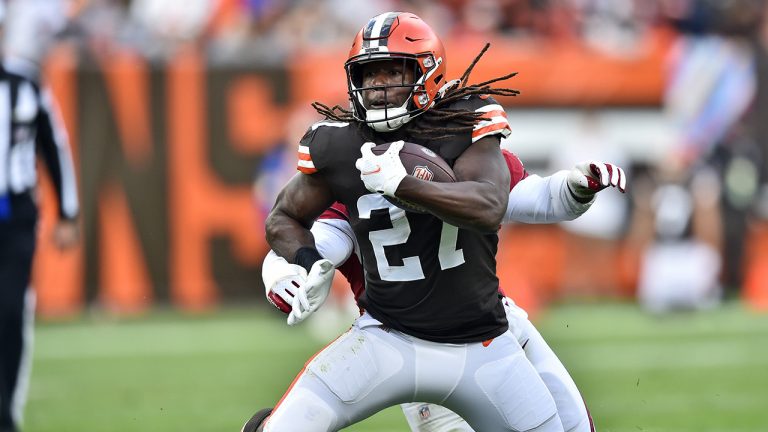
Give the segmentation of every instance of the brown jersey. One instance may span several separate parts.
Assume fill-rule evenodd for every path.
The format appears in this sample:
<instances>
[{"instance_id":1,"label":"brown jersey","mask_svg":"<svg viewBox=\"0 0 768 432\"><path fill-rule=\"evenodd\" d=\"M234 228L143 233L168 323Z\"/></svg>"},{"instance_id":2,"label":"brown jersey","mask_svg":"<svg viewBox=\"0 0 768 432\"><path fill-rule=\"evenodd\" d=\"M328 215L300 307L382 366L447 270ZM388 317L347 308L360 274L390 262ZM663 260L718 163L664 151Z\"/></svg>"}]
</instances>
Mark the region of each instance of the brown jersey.
<instances>
[{"instance_id":1,"label":"brown jersey","mask_svg":"<svg viewBox=\"0 0 768 432\"><path fill-rule=\"evenodd\" d=\"M496 234L484 234L457 228L432 215L407 212L392 205L379 194L368 192L354 163L361 156L360 147L366 140L380 144L393 141L393 136L374 132L364 124L323 121L313 125L301 141L299 169L306 174L322 176L331 189L335 199L347 207L350 223L356 235L365 272L365 291L359 300L360 305L385 325L416 337L432 341L457 343L482 341L498 336L507 329L505 314L498 293L499 283L496 274L496 255L498 238ZM509 127L501 107L491 98L470 97L455 102L450 108L489 113L486 119L478 123L473 131L437 141L421 141L415 138L404 140L427 146L451 164L475 141L485 136L509 134Z\"/></svg>"}]
</instances>

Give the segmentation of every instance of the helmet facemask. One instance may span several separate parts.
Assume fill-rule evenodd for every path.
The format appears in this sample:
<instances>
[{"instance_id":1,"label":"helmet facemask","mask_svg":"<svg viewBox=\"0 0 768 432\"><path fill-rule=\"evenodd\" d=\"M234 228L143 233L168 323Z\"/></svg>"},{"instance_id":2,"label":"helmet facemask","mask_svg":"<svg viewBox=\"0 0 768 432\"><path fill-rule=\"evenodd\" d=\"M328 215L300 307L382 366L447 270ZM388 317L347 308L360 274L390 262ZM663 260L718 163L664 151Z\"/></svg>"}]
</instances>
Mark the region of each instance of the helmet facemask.
<instances>
[{"instance_id":1,"label":"helmet facemask","mask_svg":"<svg viewBox=\"0 0 768 432\"><path fill-rule=\"evenodd\" d=\"M358 120L366 123L377 132L390 132L398 129L412 119L430 108L435 101L430 99L425 83L427 79L431 79L442 59L435 60L431 54L416 55L404 53L392 53L384 52L378 53L365 54L351 58L345 65L347 74L351 106L354 117ZM364 65L379 61L402 62L402 82L395 84L389 84L363 87L363 73ZM383 100L387 102L383 108L374 108L366 107L365 92L377 90L383 92ZM391 91L408 87L410 91L400 106L389 106L393 103ZM406 82L407 70L412 71L412 82Z\"/></svg>"}]
</instances>

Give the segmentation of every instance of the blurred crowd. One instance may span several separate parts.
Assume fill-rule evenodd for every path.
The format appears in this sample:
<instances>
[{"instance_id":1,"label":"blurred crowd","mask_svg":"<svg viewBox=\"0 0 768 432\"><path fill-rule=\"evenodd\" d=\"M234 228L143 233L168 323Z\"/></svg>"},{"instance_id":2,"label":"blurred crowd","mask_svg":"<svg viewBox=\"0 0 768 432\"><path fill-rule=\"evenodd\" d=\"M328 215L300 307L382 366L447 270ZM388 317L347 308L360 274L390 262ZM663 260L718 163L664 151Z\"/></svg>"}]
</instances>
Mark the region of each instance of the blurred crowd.
<instances>
[{"instance_id":1,"label":"blurred crowd","mask_svg":"<svg viewBox=\"0 0 768 432\"><path fill-rule=\"evenodd\" d=\"M404 10L413 12L425 19L444 37L475 35L500 35L515 38L546 38L564 41L583 41L595 48L619 55L629 54L649 30L670 24L685 32L740 31L726 26L718 29L717 17L724 13L735 15L735 20L748 20L756 16L760 0L385 0L369 1L316 0L9 0L10 37L5 46L21 57L40 59L45 48L54 36L76 42L80 46L101 53L120 47L132 47L152 59L171 55L181 47L192 44L207 50L211 59L222 62L277 61L308 51L348 44L351 37L368 18L383 11Z\"/></svg>"},{"instance_id":2,"label":"blurred crowd","mask_svg":"<svg viewBox=\"0 0 768 432\"><path fill-rule=\"evenodd\" d=\"M630 251L629 257L638 263L636 284L639 300L649 310L660 312L677 309L698 309L712 307L725 298L745 297L753 304L765 305L768 294L768 279L763 269L768 265L768 256L757 244L765 242L764 232L768 214L768 41L768 3L762 0L656 1L657 18L676 35L667 57L665 88L661 107L673 133L673 138L664 155L652 163L633 167L631 207L611 200L599 201L586 216L565 226L571 256L575 257L565 278L565 288L579 292L607 293L616 285L617 276L596 280L586 257L580 260L578 251L588 247L604 259ZM582 156L587 152L597 153L594 157L632 163L623 156L615 154L617 147L600 135L600 130L587 112L582 142L573 149Z\"/></svg>"},{"instance_id":3,"label":"blurred crowd","mask_svg":"<svg viewBox=\"0 0 768 432\"><path fill-rule=\"evenodd\" d=\"M656 187L648 204L655 215L657 244L668 244L673 218L680 219L677 237L689 243L690 249L681 249L673 263L698 262L691 270L680 264L676 269L689 275L683 280L700 280L703 275L710 275L701 290L702 304L711 303L711 298L734 297L746 286L749 274L767 258L747 253L754 228L768 219L768 131L765 120L768 116L768 30L766 2L761 0L688 2L690 7L672 18L671 24L681 34L671 52L664 101L664 108L678 135L670 157L652 171L647 180ZM669 195L670 190L686 192L682 198ZM668 292L671 288L660 286L656 290ZM753 281L763 287L768 280Z\"/></svg>"}]
</instances>

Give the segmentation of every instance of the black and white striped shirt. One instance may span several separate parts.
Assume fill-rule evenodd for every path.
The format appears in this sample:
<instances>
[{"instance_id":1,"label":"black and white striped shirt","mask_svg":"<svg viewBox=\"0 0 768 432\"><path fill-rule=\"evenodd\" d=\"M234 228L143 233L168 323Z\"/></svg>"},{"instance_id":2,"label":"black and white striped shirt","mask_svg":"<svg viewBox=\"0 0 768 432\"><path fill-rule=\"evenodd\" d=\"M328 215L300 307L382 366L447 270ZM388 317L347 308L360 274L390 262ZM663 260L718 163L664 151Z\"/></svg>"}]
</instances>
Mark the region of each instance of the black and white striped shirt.
<instances>
[{"instance_id":1,"label":"black and white striped shirt","mask_svg":"<svg viewBox=\"0 0 768 432\"><path fill-rule=\"evenodd\" d=\"M0 200L5 200L5 214L0 214L0 224L5 220L28 220L37 218L37 210L34 192L37 184L36 155L41 156L53 181L59 201L59 218L70 219L76 217L79 207L74 169L65 131L49 91L41 86L33 76L4 62L0 67Z\"/></svg>"}]
</instances>

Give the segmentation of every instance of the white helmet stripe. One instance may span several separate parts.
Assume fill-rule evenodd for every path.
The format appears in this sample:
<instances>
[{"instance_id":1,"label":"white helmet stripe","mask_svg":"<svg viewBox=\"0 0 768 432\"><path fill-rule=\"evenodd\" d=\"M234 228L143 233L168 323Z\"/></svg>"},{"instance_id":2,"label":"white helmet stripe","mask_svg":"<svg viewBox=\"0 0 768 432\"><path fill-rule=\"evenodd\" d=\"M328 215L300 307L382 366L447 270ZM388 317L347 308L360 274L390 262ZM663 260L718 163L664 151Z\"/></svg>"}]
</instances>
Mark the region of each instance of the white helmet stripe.
<instances>
[{"instance_id":1,"label":"white helmet stripe","mask_svg":"<svg viewBox=\"0 0 768 432\"><path fill-rule=\"evenodd\" d=\"M397 14L392 12L388 12L380 15L375 18L375 22L372 28L371 33L369 37L371 38L369 47L378 47L381 40L379 39L382 35L382 29L386 28L387 35L393 21ZM386 42L383 44L386 45Z\"/></svg>"}]
</instances>

